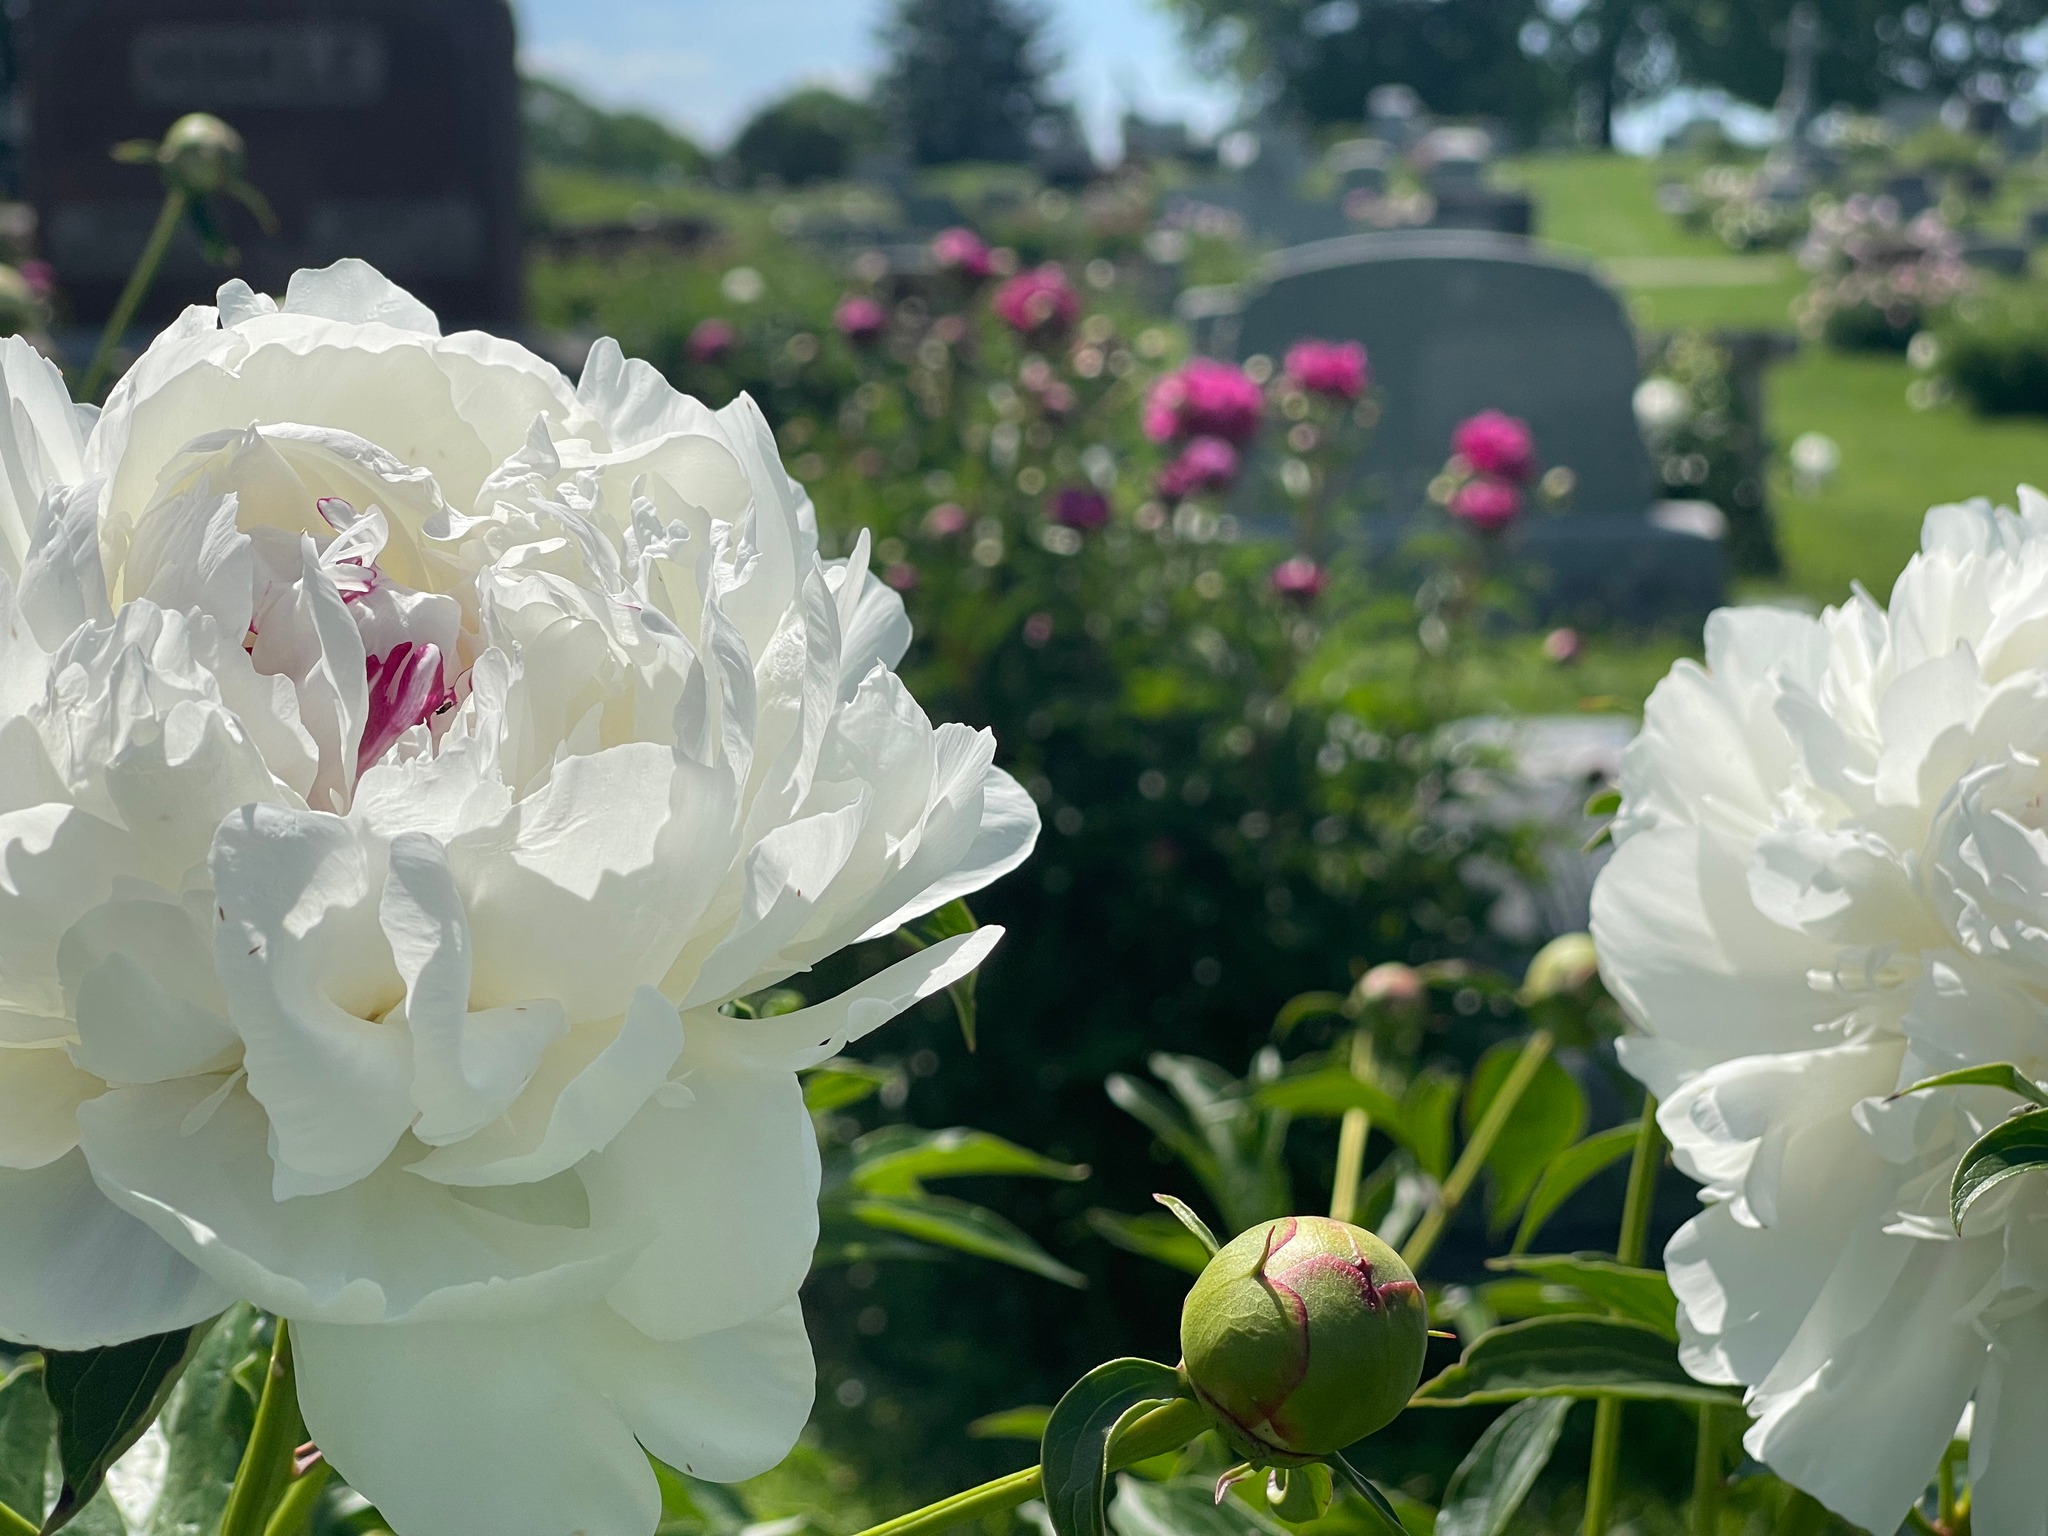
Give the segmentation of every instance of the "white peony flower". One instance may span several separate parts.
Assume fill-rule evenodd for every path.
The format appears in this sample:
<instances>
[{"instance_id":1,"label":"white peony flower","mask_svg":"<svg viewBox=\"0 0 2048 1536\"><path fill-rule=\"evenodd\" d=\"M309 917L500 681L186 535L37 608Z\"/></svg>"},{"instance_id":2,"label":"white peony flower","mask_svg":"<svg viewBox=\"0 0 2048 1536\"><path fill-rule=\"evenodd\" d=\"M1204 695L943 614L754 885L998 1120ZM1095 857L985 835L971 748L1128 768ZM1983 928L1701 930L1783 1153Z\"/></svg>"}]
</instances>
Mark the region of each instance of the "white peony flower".
<instances>
[{"instance_id":1,"label":"white peony flower","mask_svg":"<svg viewBox=\"0 0 2048 1536\"><path fill-rule=\"evenodd\" d=\"M1961 1152L2018 1104L1995 1088L1937 1089L1892 1101L1895 1090L1960 1066L2007 1061L2048 1080L2048 498L2023 490L2018 516L1980 503L1934 509L1886 610L1863 594L1817 618L1759 609L1720 612L1708 623L1706 668L1682 662L1654 693L1624 767L1616 854L1595 888L1592 923L1608 984L1644 1032L1622 1043L1624 1063L1661 1100L1660 1121L1708 1205L1673 1239L1665 1259L1681 1305L1682 1359L1698 1378L1748 1386L1751 1453L1870 1531L1893 1531L1925 1487L1967 1404L1972 1404L1973 1528L1989 1536L2048 1529L2048 1179L2013 1179L1953 1230L1947 1192Z\"/></svg>"},{"instance_id":2,"label":"white peony flower","mask_svg":"<svg viewBox=\"0 0 2048 1536\"><path fill-rule=\"evenodd\" d=\"M910 637L900 600L852 558L821 561L813 512L750 400L713 413L601 341L576 388L518 345L476 334L441 337L432 313L359 262L296 276L281 307L236 282L162 334L98 413L71 404L55 371L18 340L0 354L0 1087L0 1335L74 1349L193 1324L241 1297L292 1320L305 1420L334 1466L402 1531L428 1536L642 1536L657 1523L658 1489L641 1447L699 1477L739 1479L780 1460L808 1417L814 1374L797 1298L815 1240L819 1161L795 1074L974 968L998 936L989 928L930 947L839 996L774 1020L731 1018L719 1006L980 887L1028 855L1038 819L983 732L929 722L892 671Z\"/></svg>"}]
</instances>

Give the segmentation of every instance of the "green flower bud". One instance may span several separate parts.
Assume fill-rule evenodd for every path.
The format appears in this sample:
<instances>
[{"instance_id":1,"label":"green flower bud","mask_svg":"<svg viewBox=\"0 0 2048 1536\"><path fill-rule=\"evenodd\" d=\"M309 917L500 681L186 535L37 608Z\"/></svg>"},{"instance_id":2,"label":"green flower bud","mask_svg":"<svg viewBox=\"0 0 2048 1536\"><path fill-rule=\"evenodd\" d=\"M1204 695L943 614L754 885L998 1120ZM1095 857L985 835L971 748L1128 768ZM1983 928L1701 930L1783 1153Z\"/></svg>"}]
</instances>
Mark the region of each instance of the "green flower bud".
<instances>
[{"instance_id":1,"label":"green flower bud","mask_svg":"<svg viewBox=\"0 0 2048 1536\"><path fill-rule=\"evenodd\" d=\"M1333 1481L1329 1469L1320 1462L1298 1467L1273 1469L1268 1476L1267 1493L1271 1513L1287 1524L1305 1524L1321 1518L1328 1510L1333 1494Z\"/></svg>"},{"instance_id":2,"label":"green flower bud","mask_svg":"<svg viewBox=\"0 0 2048 1536\"><path fill-rule=\"evenodd\" d=\"M191 113L175 121L158 148L157 158L168 180L194 196L205 197L221 191L241 177L246 154L241 136L219 118L206 113Z\"/></svg>"},{"instance_id":3,"label":"green flower bud","mask_svg":"<svg viewBox=\"0 0 2048 1536\"><path fill-rule=\"evenodd\" d=\"M1329 1455L1378 1430L1400 1413L1419 1381L1426 1347L1427 1309L1420 1287L1397 1253L1362 1228L1320 1217L1296 1217L1260 1224L1223 1247L1199 1276L1184 1305L1181 1328L1185 1375L1233 1449L1255 1463L1287 1465Z\"/></svg>"},{"instance_id":4,"label":"green flower bud","mask_svg":"<svg viewBox=\"0 0 2048 1536\"><path fill-rule=\"evenodd\" d=\"M1598 974L1598 958L1591 936L1583 931L1559 936L1544 946L1531 961L1526 971L1522 991L1523 1002L1530 1003L1580 991Z\"/></svg>"}]
</instances>

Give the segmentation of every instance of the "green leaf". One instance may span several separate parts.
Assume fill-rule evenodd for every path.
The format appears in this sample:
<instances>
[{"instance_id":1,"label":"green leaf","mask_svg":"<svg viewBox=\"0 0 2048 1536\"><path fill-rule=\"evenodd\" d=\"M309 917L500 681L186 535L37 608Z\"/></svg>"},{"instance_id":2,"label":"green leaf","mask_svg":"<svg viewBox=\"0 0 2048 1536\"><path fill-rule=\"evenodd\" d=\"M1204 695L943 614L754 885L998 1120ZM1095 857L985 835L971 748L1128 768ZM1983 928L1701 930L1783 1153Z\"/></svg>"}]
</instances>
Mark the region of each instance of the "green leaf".
<instances>
[{"instance_id":1,"label":"green leaf","mask_svg":"<svg viewBox=\"0 0 2048 1536\"><path fill-rule=\"evenodd\" d=\"M1221 1246L1214 1234L1204 1221L1185 1203L1170 1195L1154 1192L1153 1199L1170 1213L1202 1246L1212 1258Z\"/></svg>"},{"instance_id":2,"label":"green leaf","mask_svg":"<svg viewBox=\"0 0 2048 1536\"><path fill-rule=\"evenodd\" d=\"M1351 1489L1359 1495L1371 1519L1371 1525L1379 1527L1382 1536L1409 1536L1402 1520L1385 1494L1375 1485L1341 1452L1329 1458L1332 1468Z\"/></svg>"},{"instance_id":3,"label":"green leaf","mask_svg":"<svg viewBox=\"0 0 2048 1536\"><path fill-rule=\"evenodd\" d=\"M1951 1218L1959 1233L1969 1210L1991 1190L2019 1175L2048 1165L2048 1109L2033 1109L2013 1116L1984 1133L1964 1154L1953 1176L1951 1188Z\"/></svg>"},{"instance_id":4,"label":"green leaf","mask_svg":"<svg viewBox=\"0 0 2048 1536\"><path fill-rule=\"evenodd\" d=\"M1611 817L1619 813L1622 805L1622 795L1618 788L1608 788L1595 793L1585 802L1584 813L1588 818Z\"/></svg>"},{"instance_id":5,"label":"green leaf","mask_svg":"<svg viewBox=\"0 0 2048 1536\"><path fill-rule=\"evenodd\" d=\"M1439 1182L1448 1174L1451 1164L1453 1143L1452 1124L1459 1098L1460 1080L1453 1074L1432 1070L1416 1075L1404 1093L1399 1123L1404 1128L1399 1137L1424 1171Z\"/></svg>"},{"instance_id":6,"label":"green leaf","mask_svg":"<svg viewBox=\"0 0 2048 1536\"><path fill-rule=\"evenodd\" d=\"M45 1476L57 1423L42 1384L43 1363L39 1356L30 1355L14 1364L0 1382L0 1502L38 1527L43 1520L46 1495Z\"/></svg>"},{"instance_id":7,"label":"green leaf","mask_svg":"<svg viewBox=\"0 0 2048 1536\"><path fill-rule=\"evenodd\" d=\"M1339 993L1319 991L1300 994L1288 1000L1277 1013L1273 1027L1274 1036L1283 1039L1297 1027L1309 1019L1328 1016L1349 1017L1346 997Z\"/></svg>"},{"instance_id":8,"label":"green leaf","mask_svg":"<svg viewBox=\"0 0 2048 1536\"><path fill-rule=\"evenodd\" d=\"M2038 1106L2048 1107L2048 1094L2012 1063L1993 1063L1953 1071L1924 1079L1898 1091L1889 1097L1894 1100L1921 1091L1943 1087L1984 1086L1998 1087L2027 1099Z\"/></svg>"},{"instance_id":9,"label":"green leaf","mask_svg":"<svg viewBox=\"0 0 2048 1536\"><path fill-rule=\"evenodd\" d=\"M1128 1475L1118 1478L1116 1498L1110 1514L1119 1536L1291 1536L1287 1527L1235 1497L1215 1498L1213 1478L1186 1477L1156 1483Z\"/></svg>"},{"instance_id":10,"label":"green leaf","mask_svg":"<svg viewBox=\"0 0 2048 1536\"><path fill-rule=\"evenodd\" d=\"M1185 1115L1159 1091L1125 1073L1112 1073L1105 1081L1105 1091L1115 1105L1139 1121L1206 1185L1214 1189L1219 1172L1217 1159L1190 1126Z\"/></svg>"},{"instance_id":11,"label":"green leaf","mask_svg":"<svg viewBox=\"0 0 2048 1536\"><path fill-rule=\"evenodd\" d=\"M1087 1223L1097 1235L1118 1248L1192 1274L1201 1274L1211 1255L1183 1225L1165 1212L1130 1215L1093 1207L1086 1214Z\"/></svg>"},{"instance_id":12,"label":"green leaf","mask_svg":"<svg viewBox=\"0 0 2048 1536\"><path fill-rule=\"evenodd\" d=\"M1626 1319L1577 1315L1534 1318L1493 1329L1472 1342L1457 1363L1417 1389L1410 1407L1445 1407L1512 1402L1533 1397L1599 1397L1723 1405L1741 1401L1730 1389L1695 1382L1679 1364L1675 1343L1655 1326Z\"/></svg>"},{"instance_id":13,"label":"green leaf","mask_svg":"<svg viewBox=\"0 0 2048 1536\"><path fill-rule=\"evenodd\" d=\"M86 1351L45 1351L44 1387L57 1417L62 1490L42 1529L46 1536L68 1524L99 1491L108 1468L140 1437L157 1415L207 1331L207 1324Z\"/></svg>"},{"instance_id":14,"label":"green leaf","mask_svg":"<svg viewBox=\"0 0 2048 1536\"><path fill-rule=\"evenodd\" d=\"M895 1196L862 1196L845 1207L853 1218L871 1227L941 1247L1004 1263L1078 1289L1086 1286L1085 1276L1057 1261L1017 1227L988 1209L946 1197L928 1195L914 1198Z\"/></svg>"},{"instance_id":15,"label":"green leaf","mask_svg":"<svg viewBox=\"0 0 2048 1536\"><path fill-rule=\"evenodd\" d=\"M1485 1162L1493 1183L1488 1225L1499 1233L1530 1196L1548 1162L1578 1141L1588 1116L1584 1095L1572 1077L1553 1058L1545 1056L1509 1117ZM1523 1041L1510 1039L1494 1046L1481 1057L1470 1080L1464 1102L1464 1129L1469 1137L1522 1055Z\"/></svg>"},{"instance_id":16,"label":"green leaf","mask_svg":"<svg viewBox=\"0 0 2048 1536\"><path fill-rule=\"evenodd\" d=\"M837 1058L803 1074L803 1090L806 1109L813 1113L829 1113L863 1101L878 1091L897 1075L893 1072L849 1059Z\"/></svg>"},{"instance_id":17,"label":"green leaf","mask_svg":"<svg viewBox=\"0 0 2048 1536\"><path fill-rule=\"evenodd\" d=\"M1541 1256L1509 1256L1488 1261L1488 1268L1515 1270L1550 1284L1571 1286L1619 1317L1650 1325L1675 1343L1678 1337L1676 1322L1677 1304L1667 1276L1660 1270L1625 1266L1596 1254Z\"/></svg>"},{"instance_id":18,"label":"green leaf","mask_svg":"<svg viewBox=\"0 0 2048 1536\"><path fill-rule=\"evenodd\" d=\"M270 1336L261 1313L245 1303L237 1303L212 1327L171 1395L161 1420L167 1445L164 1485L150 1516L149 1536L210 1536L217 1530L255 1415L255 1399L235 1375L244 1362L253 1359L266 1369Z\"/></svg>"},{"instance_id":19,"label":"green leaf","mask_svg":"<svg viewBox=\"0 0 2048 1536\"><path fill-rule=\"evenodd\" d=\"M963 899L956 899L897 930L897 937L913 950L921 950L948 938L975 931L979 925ZM946 989L969 1051L976 1049L976 972L971 971Z\"/></svg>"},{"instance_id":20,"label":"green leaf","mask_svg":"<svg viewBox=\"0 0 2048 1536\"><path fill-rule=\"evenodd\" d=\"M1043 1498L1056 1536L1107 1536L1104 1502L1110 1444L1118 1428L1155 1403L1183 1396L1182 1380L1173 1368L1149 1360L1120 1358L1089 1371L1061 1399L1050 1414L1041 1444Z\"/></svg>"},{"instance_id":21,"label":"green leaf","mask_svg":"<svg viewBox=\"0 0 2048 1536\"><path fill-rule=\"evenodd\" d=\"M1510 1252L1523 1252L1543 1226L1570 1197L1599 1173L1630 1155L1639 1131L1639 1122L1632 1122L1590 1136L1554 1156L1543 1170L1525 1210Z\"/></svg>"},{"instance_id":22,"label":"green leaf","mask_svg":"<svg viewBox=\"0 0 2048 1536\"><path fill-rule=\"evenodd\" d=\"M1568 1398L1538 1398L1515 1403L1489 1426L1451 1476L1435 1526L1436 1536L1501 1536L1549 1461L1573 1404Z\"/></svg>"},{"instance_id":23,"label":"green leaf","mask_svg":"<svg viewBox=\"0 0 2048 1536\"><path fill-rule=\"evenodd\" d=\"M850 1181L866 1194L910 1197L922 1193L921 1180L981 1175L1035 1176L1073 1182L1089 1177L1087 1166L1061 1163L985 1132L962 1128L929 1131L909 1126L886 1126L853 1142Z\"/></svg>"},{"instance_id":24,"label":"green leaf","mask_svg":"<svg viewBox=\"0 0 2048 1536\"><path fill-rule=\"evenodd\" d=\"M1362 1109L1370 1116L1375 1127L1397 1141L1403 1140L1403 1112L1400 1102L1379 1084L1360 1079L1343 1067L1328 1067L1283 1078L1258 1088L1255 1098L1260 1105L1303 1118L1337 1117L1353 1109Z\"/></svg>"},{"instance_id":25,"label":"green leaf","mask_svg":"<svg viewBox=\"0 0 2048 1536\"><path fill-rule=\"evenodd\" d=\"M648 1459L655 1473L662 1500L661 1519L654 1536L734 1536L750 1523L750 1514L735 1490L691 1476L650 1455Z\"/></svg>"},{"instance_id":26,"label":"green leaf","mask_svg":"<svg viewBox=\"0 0 2048 1536\"><path fill-rule=\"evenodd\" d=\"M967 1435L977 1439L1012 1439L1036 1442L1041 1441L1052 1410L1044 1405L1025 1405L989 1414L973 1421L967 1427Z\"/></svg>"}]
</instances>

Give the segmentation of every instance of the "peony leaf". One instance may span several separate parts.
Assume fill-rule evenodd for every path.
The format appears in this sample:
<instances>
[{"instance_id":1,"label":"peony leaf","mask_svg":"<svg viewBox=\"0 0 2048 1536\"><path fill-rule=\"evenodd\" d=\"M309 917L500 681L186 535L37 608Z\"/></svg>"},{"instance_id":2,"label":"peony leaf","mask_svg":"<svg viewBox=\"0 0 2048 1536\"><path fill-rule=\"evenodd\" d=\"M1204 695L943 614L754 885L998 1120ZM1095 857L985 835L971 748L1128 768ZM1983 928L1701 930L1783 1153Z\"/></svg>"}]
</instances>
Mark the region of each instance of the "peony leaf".
<instances>
[{"instance_id":1,"label":"peony leaf","mask_svg":"<svg viewBox=\"0 0 2048 1536\"><path fill-rule=\"evenodd\" d=\"M1391 1132L1407 1147L1423 1171L1440 1182L1450 1171L1453 1142L1452 1126L1460 1091L1460 1080L1455 1075L1431 1069L1417 1075L1404 1093L1398 1131Z\"/></svg>"},{"instance_id":2,"label":"peony leaf","mask_svg":"<svg viewBox=\"0 0 2048 1536\"><path fill-rule=\"evenodd\" d=\"M887 1126L864 1136L852 1144L853 1164L849 1177L854 1186L867 1194L910 1197L922 1194L922 1179L986 1175L1033 1176L1072 1182L1086 1179L1091 1171L1084 1165L1061 1163L989 1133L963 1128L930 1131L908 1126Z\"/></svg>"},{"instance_id":3,"label":"peony leaf","mask_svg":"<svg viewBox=\"0 0 2048 1536\"><path fill-rule=\"evenodd\" d=\"M57 1425L42 1383L43 1361L34 1354L15 1360L0 1381L0 1503L38 1527L43 1520L46 1493L45 1474Z\"/></svg>"},{"instance_id":4,"label":"peony leaf","mask_svg":"<svg viewBox=\"0 0 2048 1536\"><path fill-rule=\"evenodd\" d=\"M1369 1514L1368 1529L1377 1529L1381 1536L1407 1536L1407 1528L1385 1494L1374 1484L1343 1454L1339 1453L1329 1458L1332 1468L1354 1492L1359 1495Z\"/></svg>"},{"instance_id":5,"label":"peony leaf","mask_svg":"<svg viewBox=\"0 0 2048 1536\"><path fill-rule=\"evenodd\" d=\"M1666 1274L1660 1270L1625 1266L1596 1254L1545 1256L1509 1256L1488 1261L1488 1268L1516 1270L1546 1283L1572 1286L1619 1317L1648 1324L1676 1343L1676 1300Z\"/></svg>"},{"instance_id":6,"label":"peony leaf","mask_svg":"<svg viewBox=\"0 0 2048 1536\"><path fill-rule=\"evenodd\" d=\"M1182 1111L1155 1088L1123 1073L1112 1073L1105 1081L1105 1091L1115 1105L1143 1124L1206 1185L1213 1189L1221 1173L1218 1160L1189 1124Z\"/></svg>"},{"instance_id":7,"label":"peony leaf","mask_svg":"<svg viewBox=\"0 0 2048 1536\"><path fill-rule=\"evenodd\" d=\"M1168 1211L1207 1251L1211 1257L1218 1251L1220 1245L1213 1232L1189 1206L1173 1196L1155 1192L1153 1199Z\"/></svg>"},{"instance_id":8,"label":"peony leaf","mask_svg":"<svg viewBox=\"0 0 2048 1536\"><path fill-rule=\"evenodd\" d=\"M1301 994L1289 999L1276 1014L1272 1032L1277 1038L1284 1039L1295 1028L1309 1019L1328 1016L1349 1017L1348 1000L1342 993L1316 991Z\"/></svg>"},{"instance_id":9,"label":"peony leaf","mask_svg":"<svg viewBox=\"0 0 2048 1536\"><path fill-rule=\"evenodd\" d=\"M1206 1267L1210 1254L1193 1234L1165 1212L1128 1215L1101 1208L1092 1208L1085 1214L1089 1225L1102 1239L1124 1250L1192 1274L1199 1274Z\"/></svg>"},{"instance_id":10,"label":"peony leaf","mask_svg":"<svg viewBox=\"0 0 2048 1536\"><path fill-rule=\"evenodd\" d=\"M1633 1122L1591 1135L1558 1153L1546 1164L1527 1205L1510 1252L1522 1253L1553 1214L1586 1183L1606 1169L1630 1155L1639 1131L1639 1122Z\"/></svg>"},{"instance_id":11,"label":"peony leaf","mask_svg":"<svg viewBox=\"0 0 2048 1536\"><path fill-rule=\"evenodd\" d=\"M1655 1326L1626 1319L1580 1315L1535 1318L1494 1328L1473 1341L1457 1363L1421 1386L1411 1400L1411 1407L1449 1407L1512 1402L1535 1397L1600 1397L1719 1405L1740 1403L1739 1395L1728 1389L1695 1382L1680 1366L1674 1342Z\"/></svg>"},{"instance_id":12,"label":"peony leaf","mask_svg":"<svg viewBox=\"0 0 2048 1536\"><path fill-rule=\"evenodd\" d=\"M1090 1370L1063 1396L1050 1415L1041 1442L1043 1497L1055 1536L1108 1536L1104 1506L1110 1447L1117 1431L1152 1405L1186 1395L1178 1372L1168 1366L1142 1359L1118 1359Z\"/></svg>"},{"instance_id":13,"label":"peony leaf","mask_svg":"<svg viewBox=\"0 0 2048 1536\"><path fill-rule=\"evenodd\" d=\"M1052 1409L1041 1405L1025 1405L985 1415L971 1422L965 1431L972 1439L1009 1439L1041 1441Z\"/></svg>"},{"instance_id":14,"label":"peony leaf","mask_svg":"<svg viewBox=\"0 0 2048 1536\"><path fill-rule=\"evenodd\" d=\"M802 1074L805 1108L815 1114L829 1113L863 1101L878 1091L897 1075L885 1069L845 1058L836 1058Z\"/></svg>"},{"instance_id":15,"label":"peony leaf","mask_svg":"<svg viewBox=\"0 0 2048 1536\"><path fill-rule=\"evenodd\" d=\"M2030 1079L2014 1064L2001 1062L1960 1069L1921 1080L1890 1095L1892 1101L1920 1091L1944 1087L1987 1086L2002 1088L2028 1100L2038 1106L2048 1107L2048 1093Z\"/></svg>"},{"instance_id":16,"label":"peony leaf","mask_svg":"<svg viewBox=\"0 0 2048 1536\"><path fill-rule=\"evenodd\" d=\"M1288 1536L1288 1527L1233 1496L1216 1499L1213 1478L1179 1478L1164 1482L1150 1482L1132 1475L1118 1478L1116 1497L1110 1515L1119 1536Z\"/></svg>"},{"instance_id":17,"label":"peony leaf","mask_svg":"<svg viewBox=\"0 0 2048 1536\"><path fill-rule=\"evenodd\" d=\"M1360 1079L1342 1067L1327 1067L1317 1071L1286 1077L1261 1087L1256 1094L1258 1104L1301 1117L1336 1117L1354 1109L1363 1109L1371 1117L1374 1127L1396 1140L1402 1140L1403 1113L1399 1101L1378 1084Z\"/></svg>"},{"instance_id":18,"label":"peony leaf","mask_svg":"<svg viewBox=\"0 0 2048 1536\"><path fill-rule=\"evenodd\" d=\"M2048 1109L2034 1109L2017 1114L1988 1130L1965 1152L1955 1172L1951 1187L1951 1218L1959 1233L1969 1210L1992 1189L2025 1172L2048 1167Z\"/></svg>"},{"instance_id":19,"label":"peony leaf","mask_svg":"<svg viewBox=\"0 0 2048 1536\"><path fill-rule=\"evenodd\" d=\"M1532 1398L1512 1405L1489 1426L1450 1477L1435 1528L1436 1536L1502 1536L1552 1455L1573 1403L1565 1398Z\"/></svg>"},{"instance_id":20,"label":"peony leaf","mask_svg":"<svg viewBox=\"0 0 2048 1536\"><path fill-rule=\"evenodd\" d=\"M269 1336L263 1315L245 1303L237 1303L213 1326L172 1394L161 1420L167 1445L164 1484L151 1514L149 1536L209 1536L218 1529L254 1418L256 1402L239 1372L246 1362L256 1361L259 1373L267 1367Z\"/></svg>"},{"instance_id":21,"label":"peony leaf","mask_svg":"<svg viewBox=\"0 0 2048 1536\"><path fill-rule=\"evenodd\" d=\"M912 1238L919 1242L1001 1262L1078 1289L1086 1286L1085 1276L1060 1263L1009 1221L986 1208L946 1197L924 1195L919 1197L865 1196L852 1200L845 1209L854 1219L876 1229Z\"/></svg>"},{"instance_id":22,"label":"peony leaf","mask_svg":"<svg viewBox=\"0 0 2048 1536\"><path fill-rule=\"evenodd\" d=\"M59 1455L63 1478L59 1499L43 1524L43 1536L61 1529L83 1510L103 1484L107 1470L150 1427L211 1326L204 1325L85 1351L45 1351L44 1387L57 1418Z\"/></svg>"},{"instance_id":23,"label":"peony leaf","mask_svg":"<svg viewBox=\"0 0 2048 1536\"><path fill-rule=\"evenodd\" d=\"M913 951L921 950L948 938L975 931L980 926L964 900L956 899L897 930L897 937ZM969 1051L976 1049L976 972L971 971L946 989Z\"/></svg>"},{"instance_id":24,"label":"peony leaf","mask_svg":"<svg viewBox=\"0 0 2048 1536\"><path fill-rule=\"evenodd\" d=\"M1488 1224L1497 1232L1503 1229L1532 1193L1547 1164L1578 1141L1588 1116L1584 1094L1570 1074L1551 1057L1544 1056L1484 1161L1493 1185ZM1463 1105L1463 1120L1467 1136L1478 1125L1523 1053L1523 1041L1511 1040L1497 1043L1480 1058L1469 1081Z\"/></svg>"}]
</instances>

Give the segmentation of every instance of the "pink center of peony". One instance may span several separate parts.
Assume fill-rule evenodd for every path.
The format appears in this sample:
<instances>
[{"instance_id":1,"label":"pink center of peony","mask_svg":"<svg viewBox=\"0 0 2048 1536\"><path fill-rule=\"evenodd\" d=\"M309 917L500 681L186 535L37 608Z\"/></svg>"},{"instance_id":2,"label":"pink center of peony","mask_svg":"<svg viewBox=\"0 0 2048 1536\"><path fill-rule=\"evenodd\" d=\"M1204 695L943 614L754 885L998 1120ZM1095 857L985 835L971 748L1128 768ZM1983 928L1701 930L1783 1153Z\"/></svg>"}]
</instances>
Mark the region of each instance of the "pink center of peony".
<instances>
[{"instance_id":1,"label":"pink center of peony","mask_svg":"<svg viewBox=\"0 0 2048 1536\"><path fill-rule=\"evenodd\" d=\"M368 713L358 753L357 771L359 775L374 763L409 729L426 721L453 702L455 696L445 683L440 648L433 644L403 641L382 656L370 656L365 664L369 691Z\"/></svg>"}]
</instances>

